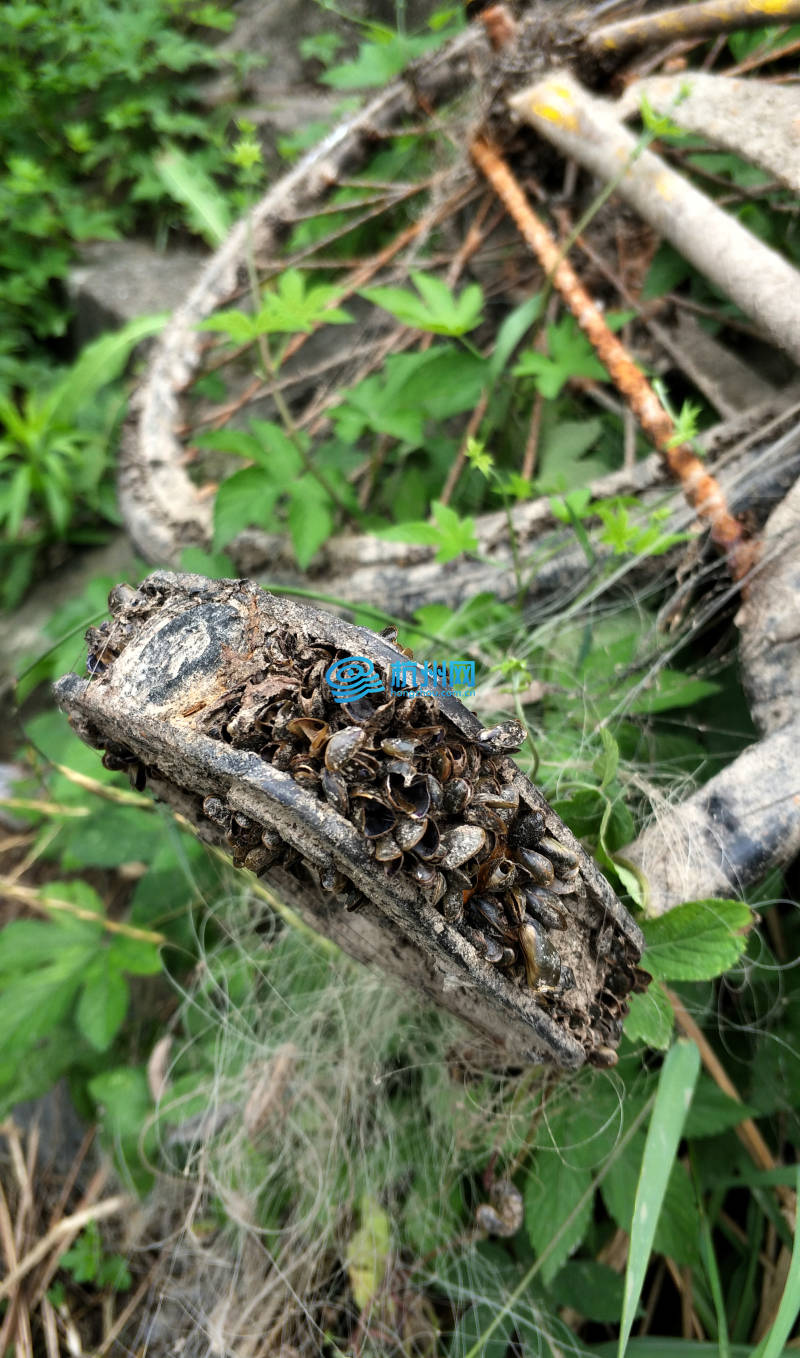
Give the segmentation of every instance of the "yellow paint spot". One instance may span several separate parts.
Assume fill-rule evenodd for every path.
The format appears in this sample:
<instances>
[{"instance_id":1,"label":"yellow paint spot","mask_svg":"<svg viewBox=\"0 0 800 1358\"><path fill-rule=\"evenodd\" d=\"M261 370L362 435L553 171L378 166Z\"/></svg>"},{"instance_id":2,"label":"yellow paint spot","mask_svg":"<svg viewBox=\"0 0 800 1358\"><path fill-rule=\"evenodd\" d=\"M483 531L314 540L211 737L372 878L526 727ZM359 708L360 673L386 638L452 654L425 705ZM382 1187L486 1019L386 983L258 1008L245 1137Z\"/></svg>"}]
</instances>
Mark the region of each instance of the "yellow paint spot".
<instances>
[{"instance_id":1,"label":"yellow paint spot","mask_svg":"<svg viewBox=\"0 0 800 1358\"><path fill-rule=\"evenodd\" d=\"M530 109L531 114L558 125L562 126L569 131L577 131L579 126L577 117L571 111L548 102L544 99L535 96L531 98Z\"/></svg>"},{"instance_id":2,"label":"yellow paint spot","mask_svg":"<svg viewBox=\"0 0 800 1358\"><path fill-rule=\"evenodd\" d=\"M657 176L654 186L655 192L666 201L671 201L674 196L674 186L672 181L672 177L669 173L663 172Z\"/></svg>"}]
</instances>

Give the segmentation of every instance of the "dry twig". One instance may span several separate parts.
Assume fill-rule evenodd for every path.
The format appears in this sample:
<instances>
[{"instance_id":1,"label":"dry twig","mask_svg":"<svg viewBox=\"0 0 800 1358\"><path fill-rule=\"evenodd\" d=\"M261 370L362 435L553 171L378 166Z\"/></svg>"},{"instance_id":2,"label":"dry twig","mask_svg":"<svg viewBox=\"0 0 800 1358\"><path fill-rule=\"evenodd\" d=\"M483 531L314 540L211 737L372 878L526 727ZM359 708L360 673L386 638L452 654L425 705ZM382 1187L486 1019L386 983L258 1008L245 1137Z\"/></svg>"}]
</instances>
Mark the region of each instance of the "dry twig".
<instances>
[{"instance_id":1,"label":"dry twig","mask_svg":"<svg viewBox=\"0 0 800 1358\"><path fill-rule=\"evenodd\" d=\"M741 524L731 516L718 483L705 469L691 447L685 443L674 447L675 425L653 390L620 341L612 332L572 267L562 256L556 241L534 212L508 165L493 146L480 136L472 143L471 152L475 163L493 186L525 239L567 304L618 388L625 397L644 431L662 456L671 473L680 483L689 502L710 528L712 540L725 552L735 579L741 578L752 564L752 545L746 542Z\"/></svg>"},{"instance_id":2,"label":"dry twig","mask_svg":"<svg viewBox=\"0 0 800 1358\"><path fill-rule=\"evenodd\" d=\"M597 52L608 52L619 55L654 44L663 44L674 39L705 37L738 29L755 28L767 24L788 24L800 19L800 0L703 0L695 4L685 4L653 13L626 19L602 26L587 37L588 46Z\"/></svg>"},{"instance_id":3,"label":"dry twig","mask_svg":"<svg viewBox=\"0 0 800 1358\"><path fill-rule=\"evenodd\" d=\"M643 93L656 112L665 113L683 129L701 134L714 144L729 150L769 172L790 189L800 192L800 101L795 91L776 87L765 80L746 80L700 72L650 77L630 85L619 106L625 116L639 113ZM730 182L723 179L721 183L730 188Z\"/></svg>"},{"instance_id":4,"label":"dry twig","mask_svg":"<svg viewBox=\"0 0 800 1358\"><path fill-rule=\"evenodd\" d=\"M558 71L508 100L513 111L556 147L608 183L663 237L751 318L774 343L800 362L800 274L787 260L766 245L671 168L619 123L615 106L588 93L567 71Z\"/></svg>"}]
</instances>

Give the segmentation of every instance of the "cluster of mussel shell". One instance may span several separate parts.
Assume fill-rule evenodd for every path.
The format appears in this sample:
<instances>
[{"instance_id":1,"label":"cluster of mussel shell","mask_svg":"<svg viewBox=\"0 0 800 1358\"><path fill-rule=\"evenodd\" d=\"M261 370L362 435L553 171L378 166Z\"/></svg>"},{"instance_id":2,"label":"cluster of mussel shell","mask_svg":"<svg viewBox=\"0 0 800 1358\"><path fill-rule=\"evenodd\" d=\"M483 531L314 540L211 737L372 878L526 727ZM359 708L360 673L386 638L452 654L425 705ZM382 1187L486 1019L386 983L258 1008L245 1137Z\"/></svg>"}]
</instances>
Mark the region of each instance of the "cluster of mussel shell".
<instances>
[{"instance_id":1,"label":"cluster of mussel shell","mask_svg":"<svg viewBox=\"0 0 800 1358\"><path fill-rule=\"evenodd\" d=\"M463 735L432 698L371 695L352 703L335 703L324 676L338 654L324 645L301 645L291 635L275 633L267 637L264 672L241 685L203 713L198 724L211 736L253 751L348 819L360 831L370 856L389 882L398 872L408 874L448 923L457 927L482 957L520 984L542 993L558 993L574 985L574 978L559 956L557 936L570 925L567 897L575 890L579 869L578 854L548 834L543 813L521 804L505 755ZM211 796L203 804L205 815L223 830L236 864L263 874L277 861L286 866L286 847L274 829L260 827L241 814L230 814L219 798ZM357 909L363 899L345 876L332 869L319 875L321 887L337 895L343 908Z\"/></svg>"}]
</instances>

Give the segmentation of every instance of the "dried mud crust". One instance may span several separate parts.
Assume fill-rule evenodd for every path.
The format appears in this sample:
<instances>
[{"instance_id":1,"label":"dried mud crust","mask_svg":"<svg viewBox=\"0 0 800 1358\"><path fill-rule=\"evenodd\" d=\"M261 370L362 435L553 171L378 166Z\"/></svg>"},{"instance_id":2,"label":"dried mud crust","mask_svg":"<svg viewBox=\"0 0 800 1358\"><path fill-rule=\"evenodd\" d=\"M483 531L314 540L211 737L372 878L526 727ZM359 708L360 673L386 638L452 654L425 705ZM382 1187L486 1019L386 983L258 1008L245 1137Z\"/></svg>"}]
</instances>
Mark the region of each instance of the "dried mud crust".
<instances>
[{"instance_id":1,"label":"dried mud crust","mask_svg":"<svg viewBox=\"0 0 800 1358\"><path fill-rule=\"evenodd\" d=\"M136 590L118 585L109 596L113 619L88 633L90 680L68 676L56 686L57 697L83 739L103 750L106 767L129 769L134 785L151 789L190 819L204 837L225 844L235 864L272 879L313 924L363 960L375 960L529 1059L549 1059L562 1065L613 1064L628 994L647 983L637 966L643 940L597 867L542 796L507 756L525 740L517 721L486 730L470 711L450 695L403 697L392 695L392 667L408 658L390 636L380 636L309 607L271 596L249 581L220 581L159 572ZM352 703L336 701L325 674L331 665L352 654L371 660L384 688Z\"/></svg>"}]
</instances>

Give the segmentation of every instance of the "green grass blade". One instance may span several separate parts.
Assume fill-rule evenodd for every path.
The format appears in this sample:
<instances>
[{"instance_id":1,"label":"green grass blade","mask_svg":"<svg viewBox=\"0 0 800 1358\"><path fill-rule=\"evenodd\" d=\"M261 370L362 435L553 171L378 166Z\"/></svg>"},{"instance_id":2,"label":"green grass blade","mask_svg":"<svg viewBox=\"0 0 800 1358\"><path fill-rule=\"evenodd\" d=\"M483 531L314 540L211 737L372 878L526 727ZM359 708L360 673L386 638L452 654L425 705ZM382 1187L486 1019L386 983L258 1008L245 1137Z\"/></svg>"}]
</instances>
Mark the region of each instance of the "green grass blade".
<instances>
[{"instance_id":1,"label":"green grass blade","mask_svg":"<svg viewBox=\"0 0 800 1358\"><path fill-rule=\"evenodd\" d=\"M788 1340L800 1312L800 1234L795 1226L791 1260L786 1283L776 1317L769 1331L753 1351L752 1358L779 1358ZM800 1167L796 1176L796 1192L800 1197Z\"/></svg>"},{"instance_id":2,"label":"green grass blade","mask_svg":"<svg viewBox=\"0 0 800 1358\"><path fill-rule=\"evenodd\" d=\"M198 160L191 157L177 147L173 147L156 158L155 167L157 174L173 199L187 209L193 226L212 248L219 246L227 235L231 225L230 211L226 199L213 180L201 167Z\"/></svg>"},{"instance_id":3,"label":"green grass blade","mask_svg":"<svg viewBox=\"0 0 800 1358\"><path fill-rule=\"evenodd\" d=\"M661 1337L649 1335L631 1340L627 1348L627 1358L719 1358L719 1345L715 1342L686 1340L682 1338ZM593 1358L616 1358L617 1346L615 1341L587 1347L583 1352ZM731 1358L753 1358L754 1352L751 1345L740 1343L730 1345ZM784 1358L789 1358L796 1350L784 1349Z\"/></svg>"},{"instance_id":4,"label":"green grass blade","mask_svg":"<svg viewBox=\"0 0 800 1358\"><path fill-rule=\"evenodd\" d=\"M694 1043L679 1040L668 1053L663 1065L646 1139L633 1214L618 1351L618 1358L624 1358L640 1297L661 1209L700 1067L700 1054Z\"/></svg>"}]
</instances>

